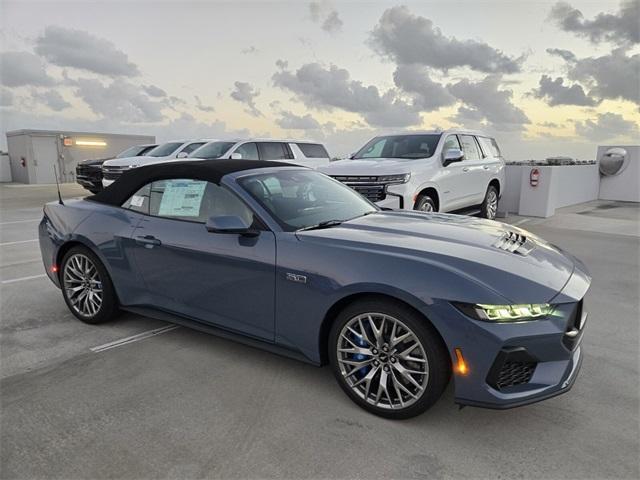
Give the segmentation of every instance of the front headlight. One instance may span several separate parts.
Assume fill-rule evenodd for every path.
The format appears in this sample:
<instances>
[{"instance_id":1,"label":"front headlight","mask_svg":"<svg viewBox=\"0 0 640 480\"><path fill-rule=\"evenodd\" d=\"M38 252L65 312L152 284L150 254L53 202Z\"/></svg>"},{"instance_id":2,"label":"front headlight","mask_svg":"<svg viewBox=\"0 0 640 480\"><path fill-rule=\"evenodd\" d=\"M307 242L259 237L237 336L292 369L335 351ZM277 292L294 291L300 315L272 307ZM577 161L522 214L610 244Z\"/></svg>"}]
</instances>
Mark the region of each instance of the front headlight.
<instances>
[{"instance_id":1,"label":"front headlight","mask_svg":"<svg viewBox=\"0 0 640 480\"><path fill-rule=\"evenodd\" d=\"M532 320L547 316L553 313L553 306L549 304L529 304L507 305L469 304L462 304L458 303L454 305L465 314L475 319L484 321L499 322L515 322Z\"/></svg>"},{"instance_id":2,"label":"front headlight","mask_svg":"<svg viewBox=\"0 0 640 480\"><path fill-rule=\"evenodd\" d=\"M384 175L378 177L378 182L382 183L391 184L398 184L407 183L411 176L410 172L406 174L390 175Z\"/></svg>"}]
</instances>

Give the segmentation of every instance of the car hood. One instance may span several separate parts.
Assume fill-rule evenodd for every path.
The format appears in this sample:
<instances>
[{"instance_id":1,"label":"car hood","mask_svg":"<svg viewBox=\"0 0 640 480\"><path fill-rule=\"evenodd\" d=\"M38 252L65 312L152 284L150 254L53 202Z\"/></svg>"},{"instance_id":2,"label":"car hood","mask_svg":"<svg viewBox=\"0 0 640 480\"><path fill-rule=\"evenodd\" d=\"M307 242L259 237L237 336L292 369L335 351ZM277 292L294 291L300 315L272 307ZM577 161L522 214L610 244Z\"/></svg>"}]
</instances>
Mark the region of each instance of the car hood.
<instances>
[{"instance_id":1,"label":"car hood","mask_svg":"<svg viewBox=\"0 0 640 480\"><path fill-rule=\"evenodd\" d=\"M358 175L366 175L368 176L375 175L398 174L411 173L416 159L402 159L382 158L376 159L341 160L332 162L328 165L317 169L321 172L331 176Z\"/></svg>"},{"instance_id":2,"label":"car hood","mask_svg":"<svg viewBox=\"0 0 640 480\"><path fill-rule=\"evenodd\" d=\"M107 157L109 158L94 159L90 159L84 160L79 162L79 165L88 166L98 166L102 165L105 161L110 160L111 160L115 157Z\"/></svg>"},{"instance_id":3,"label":"car hood","mask_svg":"<svg viewBox=\"0 0 640 480\"><path fill-rule=\"evenodd\" d=\"M544 303L554 298L566 285L574 270L575 262L556 247L528 232L513 226L498 222L463 216L437 213L397 212L379 212L352 220L331 228L298 232L297 237L304 242L332 243L334 248L354 248L368 251L373 254L413 258L417 261L447 269L478 283L514 303ZM495 246L512 231L527 238L527 246L533 249L526 254L507 251Z\"/></svg>"},{"instance_id":4,"label":"car hood","mask_svg":"<svg viewBox=\"0 0 640 480\"><path fill-rule=\"evenodd\" d=\"M135 157L131 157L121 158L110 160L104 165L109 166L131 166L129 165L139 166L144 165L149 163L158 162L170 157L137 156Z\"/></svg>"}]
</instances>

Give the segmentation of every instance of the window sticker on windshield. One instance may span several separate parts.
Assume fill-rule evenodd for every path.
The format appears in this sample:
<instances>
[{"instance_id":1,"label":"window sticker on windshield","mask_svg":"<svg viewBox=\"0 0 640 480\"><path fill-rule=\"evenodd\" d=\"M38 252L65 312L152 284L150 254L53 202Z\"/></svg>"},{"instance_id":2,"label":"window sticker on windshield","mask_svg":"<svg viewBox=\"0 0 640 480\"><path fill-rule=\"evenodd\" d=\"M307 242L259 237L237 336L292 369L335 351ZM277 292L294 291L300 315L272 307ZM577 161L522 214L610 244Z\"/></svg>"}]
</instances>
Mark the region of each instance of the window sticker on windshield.
<instances>
[{"instance_id":1,"label":"window sticker on windshield","mask_svg":"<svg viewBox=\"0 0 640 480\"><path fill-rule=\"evenodd\" d=\"M134 195L131 199L130 205L134 207L142 207L144 202L145 197L136 195Z\"/></svg>"},{"instance_id":2,"label":"window sticker on windshield","mask_svg":"<svg viewBox=\"0 0 640 480\"><path fill-rule=\"evenodd\" d=\"M199 216L202 200L206 185L206 181L176 180L166 182L159 208L158 215L165 216L195 217Z\"/></svg>"}]
</instances>

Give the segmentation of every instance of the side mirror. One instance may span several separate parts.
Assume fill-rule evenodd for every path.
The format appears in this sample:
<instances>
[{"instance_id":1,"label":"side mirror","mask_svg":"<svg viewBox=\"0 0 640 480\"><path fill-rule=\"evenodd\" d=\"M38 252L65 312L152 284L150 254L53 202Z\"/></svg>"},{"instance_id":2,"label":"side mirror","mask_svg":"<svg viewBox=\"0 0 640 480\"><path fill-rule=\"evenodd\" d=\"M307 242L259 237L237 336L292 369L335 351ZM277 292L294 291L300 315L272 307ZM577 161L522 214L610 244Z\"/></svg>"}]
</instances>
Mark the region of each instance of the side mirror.
<instances>
[{"instance_id":1,"label":"side mirror","mask_svg":"<svg viewBox=\"0 0 640 480\"><path fill-rule=\"evenodd\" d=\"M177 154L176 158L181 159L186 158L188 157L188 153L184 152L181 152Z\"/></svg>"},{"instance_id":2,"label":"side mirror","mask_svg":"<svg viewBox=\"0 0 640 480\"><path fill-rule=\"evenodd\" d=\"M354 152L355 153L351 153L348 157L348 159L353 159L355 157L356 153Z\"/></svg>"},{"instance_id":3,"label":"side mirror","mask_svg":"<svg viewBox=\"0 0 640 480\"><path fill-rule=\"evenodd\" d=\"M239 160L243 158L241 153L237 152L234 152L230 155L230 159Z\"/></svg>"},{"instance_id":4,"label":"side mirror","mask_svg":"<svg viewBox=\"0 0 640 480\"><path fill-rule=\"evenodd\" d=\"M449 149L445 151L443 158L443 166L447 166L452 163L462 161L464 158L464 153L459 149Z\"/></svg>"},{"instance_id":5,"label":"side mirror","mask_svg":"<svg viewBox=\"0 0 640 480\"><path fill-rule=\"evenodd\" d=\"M245 236L258 236L259 231L252 229L241 217L232 215L233 216L222 216L210 217L205 226L207 231L212 233L231 234L239 234Z\"/></svg>"}]
</instances>

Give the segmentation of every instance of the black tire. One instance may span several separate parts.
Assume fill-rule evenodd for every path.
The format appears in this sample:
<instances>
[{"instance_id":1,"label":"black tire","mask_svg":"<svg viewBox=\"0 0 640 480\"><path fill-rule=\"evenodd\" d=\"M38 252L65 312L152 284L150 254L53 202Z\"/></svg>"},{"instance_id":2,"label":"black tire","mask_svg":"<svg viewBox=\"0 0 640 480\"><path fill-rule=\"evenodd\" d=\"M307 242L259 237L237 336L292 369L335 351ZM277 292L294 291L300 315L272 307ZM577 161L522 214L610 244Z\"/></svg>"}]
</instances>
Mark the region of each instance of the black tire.
<instances>
[{"instance_id":1,"label":"black tire","mask_svg":"<svg viewBox=\"0 0 640 480\"><path fill-rule=\"evenodd\" d=\"M114 319L119 313L118 302L112 282L106 269L100 260L89 248L82 246L73 246L65 255L61 263L60 276L61 289L65 302L72 313L80 320L85 323L92 324L99 324ZM83 312L83 307L75 305L73 301L70 297L72 294L66 287L68 286L77 285L77 276L74 272L79 271L74 268L77 264L75 262L84 262L85 257L94 267L96 272L93 283L87 283L92 288L100 286L102 298L99 306L94 313L88 314ZM96 308L93 303L91 308ZM69 281L73 279L74 284Z\"/></svg>"},{"instance_id":2,"label":"black tire","mask_svg":"<svg viewBox=\"0 0 640 480\"><path fill-rule=\"evenodd\" d=\"M426 212L437 212L436 204L433 198L427 194L420 194L417 198L414 206L414 210Z\"/></svg>"},{"instance_id":3,"label":"black tire","mask_svg":"<svg viewBox=\"0 0 640 480\"><path fill-rule=\"evenodd\" d=\"M489 185L486 192L485 197L481 206L481 217L492 220L495 219L497 211L498 205L498 191L493 185Z\"/></svg>"},{"instance_id":4,"label":"black tire","mask_svg":"<svg viewBox=\"0 0 640 480\"><path fill-rule=\"evenodd\" d=\"M333 373L344 392L358 405L369 412L382 417L393 419L407 419L421 414L431 407L441 396L451 376L451 362L447 351L438 333L426 318L402 303L384 299L371 298L357 301L344 308L336 318L329 333L328 354ZM371 393L367 395L370 401L365 400L362 392L357 393L358 388L349 384L346 377L354 378L353 373L357 368L343 374L340 363L346 359L338 360L339 341L343 336L345 326L367 312L387 316L399 321L413 333L423 349L419 351L426 356L425 370L428 375L421 394L415 396L419 397L411 405L401 406L399 401L393 409L388 405L381 407L372 403ZM387 367L398 378L402 378L394 368L406 367L407 363L400 365L401 360L396 360L397 364L392 364L394 353L390 353L386 363L378 368ZM391 389L396 382L391 380L391 374L386 374L388 379L386 383L391 394L387 394L390 404L394 395ZM387 323L387 332L394 323ZM385 327L381 324L377 326L383 332ZM370 374L375 366L361 368L371 368ZM408 355L414 355L415 349ZM378 376L378 384L382 377ZM385 355L380 350L378 354ZM369 376L362 373L356 373L365 376ZM376 374L371 384L375 382ZM406 396L405 401L411 399Z\"/></svg>"}]
</instances>

